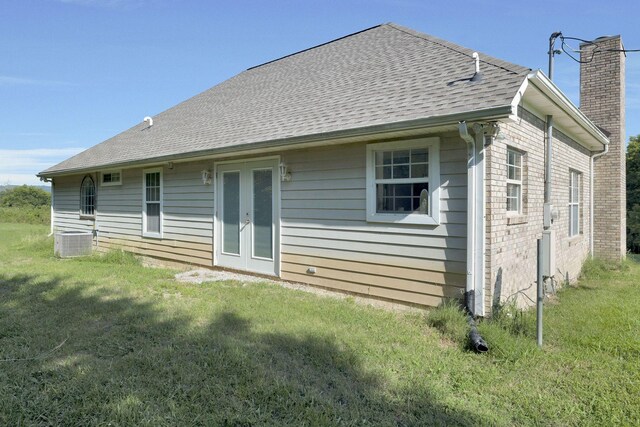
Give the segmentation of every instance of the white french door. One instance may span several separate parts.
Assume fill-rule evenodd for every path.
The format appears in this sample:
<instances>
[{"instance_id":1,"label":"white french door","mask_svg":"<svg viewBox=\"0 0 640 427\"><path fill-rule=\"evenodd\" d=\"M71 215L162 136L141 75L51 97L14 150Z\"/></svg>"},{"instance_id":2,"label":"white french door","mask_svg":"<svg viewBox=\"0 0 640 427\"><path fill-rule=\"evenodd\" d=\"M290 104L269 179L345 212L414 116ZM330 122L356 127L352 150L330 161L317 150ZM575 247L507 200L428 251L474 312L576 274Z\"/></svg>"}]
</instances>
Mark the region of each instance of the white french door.
<instances>
[{"instance_id":1,"label":"white french door","mask_svg":"<svg viewBox=\"0 0 640 427\"><path fill-rule=\"evenodd\" d=\"M278 275L279 247L279 169L277 159L218 164L217 169L216 198L216 265L237 269L272 275Z\"/></svg>"}]
</instances>

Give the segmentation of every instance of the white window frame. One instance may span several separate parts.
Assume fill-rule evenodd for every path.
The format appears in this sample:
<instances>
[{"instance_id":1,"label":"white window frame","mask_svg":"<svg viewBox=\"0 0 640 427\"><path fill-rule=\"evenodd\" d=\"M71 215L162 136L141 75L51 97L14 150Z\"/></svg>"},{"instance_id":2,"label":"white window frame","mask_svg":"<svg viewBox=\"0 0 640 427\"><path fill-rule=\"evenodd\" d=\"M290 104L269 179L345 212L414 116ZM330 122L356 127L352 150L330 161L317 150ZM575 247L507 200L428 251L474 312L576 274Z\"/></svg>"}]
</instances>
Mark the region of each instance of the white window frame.
<instances>
[{"instance_id":1,"label":"white window frame","mask_svg":"<svg viewBox=\"0 0 640 427\"><path fill-rule=\"evenodd\" d=\"M519 189L517 202L518 206L518 210L509 210L508 203L506 203L506 210L508 215L521 215L523 212L523 187L524 165L524 153L518 150L507 147L507 156L505 161L506 169L506 183L505 192L506 190L505 203L508 199L508 189L509 185L516 185ZM511 167L519 168L520 172L520 179L509 179L509 168ZM509 153L514 153L520 158L520 166L509 164Z\"/></svg>"},{"instance_id":2,"label":"white window frame","mask_svg":"<svg viewBox=\"0 0 640 427\"><path fill-rule=\"evenodd\" d=\"M163 218L164 220L163 211L163 168L152 168L150 169L143 169L142 178L142 190L143 196L142 217L142 235L145 237L158 238L162 238L163 230ZM160 217L159 232L147 232L147 209L146 186L146 175L151 173L159 173L160 187L160 194L159 207Z\"/></svg>"},{"instance_id":3,"label":"white window frame","mask_svg":"<svg viewBox=\"0 0 640 427\"><path fill-rule=\"evenodd\" d=\"M440 168L439 151L440 141L438 137L430 137L409 140L368 144L366 150L366 207L367 221L402 224L440 225ZM375 179L375 153L379 151L389 151L404 150L414 148L427 148L429 157L428 164L429 200L429 215L411 212L405 213L377 213L377 199L376 184L381 182L392 183L413 183L415 179L409 178L396 180L392 179Z\"/></svg>"},{"instance_id":4,"label":"white window frame","mask_svg":"<svg viewBox=\"0 0 640 427\"><path fill-rule=\"evenodd\" d=\"M100 177L100 185L103 186L114 186L121 185L122 183L122 171L120 170L109 170L101 172ZM119 175L119 180L117 181L104 182L105 175L111 174L115 174L113 173L118 173Z\"/></svg>"},{"instance_id":5,"label":"white window frame","mask_svg":"<svg viewBox=\"0 0 640 427\"><path fill-rule=\"evenodd\" d=\"M95 218L97 209L97 188L95 178L91 175L85 175L81 181L80 192L80 199L79 214L80 218L91 219ZM93 196L92 213L84 213L83 208L90 205L84 205L85 197L83 193L84 188L84 184L87 179L90 180L93 186Z\"/></svg>"},{"instance_id":6,"label":"white window frame","mask_svg":"<svg viewBox=\"0 0 640 427\"><path fill-rule=\"evenodd\" d=\"M569 170L569 201L568 205L569 213L569 224L568 233L569 237L579 236L582 233L582 229L580 220L581 210L581 179L582 175L581 172L574 170ZM573 219L574 211L573 207L577 207L577 229L574 229L574 223ZM577 201L573 197L574 189L577 189Z\"/></svg>"}]
</instances>

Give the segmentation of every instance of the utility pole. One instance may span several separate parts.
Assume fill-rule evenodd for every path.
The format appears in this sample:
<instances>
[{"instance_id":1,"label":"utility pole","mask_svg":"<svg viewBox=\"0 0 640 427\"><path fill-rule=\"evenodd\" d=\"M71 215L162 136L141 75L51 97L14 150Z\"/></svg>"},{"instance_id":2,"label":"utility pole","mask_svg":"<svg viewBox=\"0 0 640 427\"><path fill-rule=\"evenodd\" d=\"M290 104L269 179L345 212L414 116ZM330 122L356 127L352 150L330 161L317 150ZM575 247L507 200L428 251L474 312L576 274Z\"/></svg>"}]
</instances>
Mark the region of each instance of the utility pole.
<instances>
[{"instance_id":1,"label":"utility pole","mask_svg":"<svg viewBox=\"0 0 640 427\"><path fill-rule=\"evenodd\" d=\"M558 37L562 36L562 32L555 32L550 35L549 41L549 49L548 53L549 57L548 72L548 76L550 80L553 80L554 62L554 55L562 52L555 49L555 42Z\"/></svg>"}]
</instances>

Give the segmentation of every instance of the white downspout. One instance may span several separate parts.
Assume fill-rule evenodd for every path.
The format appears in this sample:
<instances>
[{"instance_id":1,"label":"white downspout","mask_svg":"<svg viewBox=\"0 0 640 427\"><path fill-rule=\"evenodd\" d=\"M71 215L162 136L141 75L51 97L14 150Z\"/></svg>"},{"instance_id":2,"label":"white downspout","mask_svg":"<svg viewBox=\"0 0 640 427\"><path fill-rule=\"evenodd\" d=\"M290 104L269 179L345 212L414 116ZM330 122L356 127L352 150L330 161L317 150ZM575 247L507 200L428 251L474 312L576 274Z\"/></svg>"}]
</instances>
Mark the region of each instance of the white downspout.
<instances>
[{"instance_id":1,"label":"white downspout","mask_svg":"<svg viewBox=\"0 0 640 427\"><path fill-rule=\"evenodd\" d=\"M475 285L475 237L476 233L475 226L475 207L476 179L475 168L476 164L475 147L475 139L469 134L466 122L460 121L458 127L460 136L467 144L467 220L467 234L466 275L465 304L468 310L475 315L474 304L470 300L471 296L474 295Z\"/></svg>"},{"instance_id":2,"label":"white downspout","mask_svg":"<svg viewBox=\"0 0 640 427\"><path fill-rule=\"evenodd\" d=\"M54 207L55 197L55 184L53 178L51 181L51 196L50 217L50 234L46 237L51 237L54 233L55 211Z\"/></svg>"},{"instance_id":3,"label":"white downspout","mask_svg":"<svg viewBox=\"0 0 640 427\"><path fill-rule=\"evenodd\" d=\"M485 135L483 125L478 124L474 124L475 142L475 166L474 170L475 174L475 207L474 211L475 217L475 247L474 254L475 258L474 267L475 268L474 281L474 314L480 316L485 316L485 304L484 297L486 240L485 225L485 210L486 206L485 199L486 195L485 180L485 166L484 157Z\"/></svg>"},{"instance_id":4,"label":"white downspout","mask_svg":"<svg viewBox=\"0 0 640 427\"><path fill-rule=\"evenodd\" d=\"M609 145L608 142L605 146L604 151L595 154L591 156L590 161L590 208L589 206L590 214L590 228L590 255L592 259L594 256L594 160L607 154L609 149Z\"/></svg>"}]
</instances>

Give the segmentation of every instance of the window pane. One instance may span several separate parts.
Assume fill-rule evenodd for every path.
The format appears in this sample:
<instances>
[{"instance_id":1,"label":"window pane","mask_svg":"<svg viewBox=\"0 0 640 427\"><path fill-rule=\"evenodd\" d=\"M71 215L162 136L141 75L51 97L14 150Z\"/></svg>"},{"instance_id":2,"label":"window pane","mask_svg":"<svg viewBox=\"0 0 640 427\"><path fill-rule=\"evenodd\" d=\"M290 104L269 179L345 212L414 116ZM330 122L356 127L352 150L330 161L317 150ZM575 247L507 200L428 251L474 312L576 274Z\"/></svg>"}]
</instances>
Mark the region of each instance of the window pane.
<instances>
[{"instance_id":1,"label":"window pane","mask_svg":"<svg viewBox=\"0 0 640 427\"><path fill-rule=\"evenodd\" d=\"M410 150L398 150L392 152L393 154L393 163L394 165L401 164L407 164L409 163L410 155Z\"/></svg>"},{"instance_id":2,"label":"window pane","mask_svg":"<svg viewBox=\"0 0 640 427\"><path fill-rule=\"evenodd\" d=\"M402 197L400 198L396 198L395 200L395 204L394 209L397 212L407 212L412 211L411 197Z\"/></svg>"},{"instance_id":3,"label":"window pane","mask_svg":"<svg viewBox=\"0 0 640 427\"><path fill-rule=\"evenodd\" d=\"M410 169L409 165L404 165L398 166L394 165L393 168L393 173L392 177L395 179L409 178L409 169Z\"/></svg>"},{"instance_id":4,"label":"window pane","mask_svg":"<svg viewBox=\"0 0 640 427\"><path fill-rule=\"evenodd\" d=\"M411 152L411 162L414 163L424 163L428 162L428 151L425 147L424 149L412 149Z\"/></svg>"},{"instance_id":5,"label":"window pane","mask_svg":"<svg viewBox=\"0 0 640 427\"><path fill-rule=\"evenodd\" d=\"M422 203L426 212L428 209L428 183L420 183L418 184L378 184L376 190L378 195L376 204L378 212L408 212L419 209L421 196L425 199Z\"/></svg>"},{"instance_id":6,"label":"window pane","mask_svg":"<svg viewBox=\"0 0 640 427\"><path fill-rule=\"evenodd\" d=\"M570 181L570 202L574 203L578 203L579 201L579 179L580 175L579 174L575 172L571 172Z\"/></svg>"},{"instance_id":7,"label":"window pane","mask_svg":"<svg viewBox=\"0 0 640 427\"><path fill-rule=\"evenodd\" d=\"M81 186L80 203L80 211L82 215L94 215L95 211L95 185L93 181L90 177L85 177L82 182Z\"/></svg>"},{"instance_id":8,"label":"window pane","mask_svg":"<svg viewBox=\"0 0 640 427\"><path fill-rule=\"evenodd\" d=\"M519 190L520 186L515 184L507 184L507 196L510 197L518 197L519 195Z\"/></svg>"},{"instance_id":9,"label":"window pane","mask_svg":"<svg viewBox=\"0 0 640 427\"><path fill-rule=\"evenodd\" d=\"M579 225L579 206L577 205L573 205L571 206L570 207L570 235L575 235L579 233L580 232Z\"/></svg>"},{"instance_id":10,"label":"window pane","mask_svg":"<svg viewBox=\"0 0 640 427\"><path fill-rule=\"evenodd\" d=\"M522 154L518 152L512 150L508 150L507 153L507 164L508 166L512 166L518 169L522 168Z\"/></svg>"},{"instance_id":11,"label":"window pane","mask_svg":"<svg viewBox=\"0 0 640 427\"><path fill-rule=\"evenodd\" d=\"M428 165L426 164L413 164L411 167L411 178L421 178L428 177Z\"/></svg>"},{"instance_id":12,"label":"window pane","mask_svg":"<svg viewBox=\"0 0 640 427\"><path fill-rule=\"evenodd\" d=\"M160 202L160 172L155 172L153 173L147 173L145 179L146 185L145 194L147 202Z\"/></svg>"},{"instance_id":13,"label":"window pane","mask_svg":"<svg viewBox=\"0 0 640 427\"><path fill-rule=\"evenodd\" d=\"M258 257L272 259L272 169L267 170L253 170L253 235L254 255Z\"/></svg>"},{"instance_id":14,"label":"window pane","mask_svg":"<svg viewBox=\"0 0 640 427\"><path fill-rule=\"evenodd\" d=\"M382 152L382 164L385 165L391 165L392 163L392 152L390 151L386 151Z\"/></svg>"},{"instance_id":15,"label":"window pane","mask_svg":"<svg viewBox=\"0 0 640 427\"><path fill-rule=\"evenodd\" d=\"M521 169L518 168L513 166L508 166L508 179L512 180L516 180L520 181L521 179Z\"/></svg>"},{"instance_id":16,"label":"window pane","mask_svg":"<svg viewBox=\"0 0 640 427\"><path fill-rule=\"evenodd\" d=\"M147 223L146 221L147 227L147 232L158 233L160 232L160 203L147 203Z\"/></svg>"},{"instance_id":17,"label":"window pane","mask_svg":"<svg viewBox=\"0 0 640 427\"><path fill-rule=\"evenodd\" d=\"M390 179L391 177L391 167L389 166L380 166L376 168L376 179Z\"/></svg>"},{"instance_id":18,"label":"window pane","mask_svg":"<svg viewBox=\"0 0 640 427\"><path fill-rule=\"evenodd\" d=\"M397 197L402 197L411 196L412 194L412 185L410 184L394 184L393 187L394 195Z\"/></svg>"},{"instance_id":19,"label":"window pane","mask_svg":"<svg viewBox=\"0 0 640 427\"><path fill-rule=\"evenodd\" d=\"M507 211L514 212L519 212L520 210L521 190L521 186L516 184L507 184Z\"/></svg>"},{"instance_id":20,"label":"window pane","mask_svg":"<svg viewBox=\"0 0 640 427\"><path fill-rule=\"evenodd\" d=\"M222 214L223 252L233 254L239 255L240 245L240 238L239 234L240 228L240 200L239 196L240 178L239 172L227 172L223 174L223 205Z\"/></svg>"},{"instance_id":21,"label":"window pane","mask_svg":"<svg viewBox=\"0 0 640 427\"><path fill-rule=\"evenodd\" d=\"M412 193L413 197L413 210L421 214L429 214L429 200L428 183L418 183L413 185L413 189Z\"/></svg>"}]
</instances>

